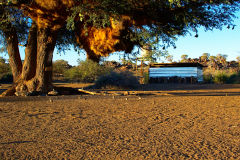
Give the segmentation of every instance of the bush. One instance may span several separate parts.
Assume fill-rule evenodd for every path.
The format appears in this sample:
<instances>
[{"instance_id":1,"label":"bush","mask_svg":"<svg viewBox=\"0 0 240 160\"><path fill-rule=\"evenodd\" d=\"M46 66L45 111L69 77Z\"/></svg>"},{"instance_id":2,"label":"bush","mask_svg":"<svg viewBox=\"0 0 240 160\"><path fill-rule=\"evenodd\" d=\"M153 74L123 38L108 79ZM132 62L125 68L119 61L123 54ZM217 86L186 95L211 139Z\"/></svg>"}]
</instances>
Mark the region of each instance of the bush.
<instances>
[{"instance_id":1,"label":"bush","mask_svg":"<svg viewBox=\"0 0 240 160\"><path fill-rule=\"evenodd\" d=\"M207 83L213 83L213 75L211 74L204 74L203 77L204 82Z\"/></svg>"},{"instance_id":2,"label":"bush","mask_svg":"<svg viewBox=\"0 0 240 160\"><path fill-rule=\"evenodd\" d=\"M70 69L65 71L64 74L63 73L65 79L71 81L80 81L80 73L78 69L78 67L74 67Z\"/></svg>"},{"instance_id":3,"label":"bush","mask_svg":"<svg viewBox=\"0 0 240 160\"><path fill-rule=\"evenodd\" d=\"M227 82L228 78L228 76L226 72L220 71L216 73L213 78L213 82L219 84L223 84Z\"/></svg>"},{"instance_id":4,"label":"bush","mask_svg":"<svg viewBox=\"0 0 240 160\"><path fill-rule=\"evenodd\" d=\"M95 87L100 89L101 88L106 88L104 89L111 88L125 88L123 89L135 88L139 83L137 79L131 72L127 71L124 71L120 72L110 72L109 74L99 77L95 83Z\"/></svg>"},{"instance_id":5,"label":"bush","mask_svg":"<svg viewBox=\"0 0 240 160\"><path fill-rule=\"evenodd\" d=\"M3 63L3 61L1 61L1 56L0 58L0 75L1 75L11 72L10 65L6 63Z\"/></svg>"},{"instance_id":6,"label":"bush","mask_svg":"<svg viewBox=\"0 0 240 160\"><path fill-rule=\"evenodd\" d=\"M100 76L110 73L112 70L112 68L99 65L99 64L94 62L90 60L85 60L87 61L80 61L79 66L75 67L72 68L68 70L64 73L64 77L68 80L74 81L87 82L91 83L92 82L96 81L96 79Z\"/></svg>"},{"instance_id":7,"label":"bush","mask_svg":"<svg viewBox=\"0 0 240 160\"><path fill-rule=\"evenodd\" d=\"M231 84L236 84L240 83L240 72L237 72L237 70L231 69L221 70L217 70L207 69L206 71L205 69L203 76L205 84L206 83L213 83L222 84L226 83Z\"/></svg>"},{"instance_id":8,"label":"bush","mask_svg":"<svg viewBox=\"0 0 240 160\"><path fill-rule=\"evenodd\" d=\"M1 74L0 77L0 82L3 83L12 83L13 81L13 75L10 73L3 73L5 74Z\"/></svg>"},{"instance_id":9,"label":"bush","mask_svg":"<svg viewBox=\"0 0 240 160\"><path fill-rule=\"evenodd\" d=\"M235 73L229 76L228 81L227 79L226 83L231 84L240 84L240 72L236 73Z\"/></svg>"}]
</instances>

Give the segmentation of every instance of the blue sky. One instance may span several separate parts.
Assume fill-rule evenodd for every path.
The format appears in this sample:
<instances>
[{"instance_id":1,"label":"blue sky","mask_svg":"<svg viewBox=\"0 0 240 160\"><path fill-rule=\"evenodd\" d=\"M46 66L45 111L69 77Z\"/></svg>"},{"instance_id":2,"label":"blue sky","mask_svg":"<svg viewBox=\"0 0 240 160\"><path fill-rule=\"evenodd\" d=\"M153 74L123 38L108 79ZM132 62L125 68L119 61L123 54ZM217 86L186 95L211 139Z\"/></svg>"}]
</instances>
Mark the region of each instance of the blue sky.
<instances>
[{"instance_id":1,"label":"blue sky","mask_svg":"<svg viewBox=\"0 0 240 160\"><path fill-rule=\"evenodd\" d=\"M181 55L184 54L190 55L188 56L192 58L197 58L203 54L204 53L208 53L211 55L224 54L228 55L228 60L236 60L236 56L240 56L240 24L238 19L237 27L234 30L225 28L222 30L218 30L208 31L206 32L202 29L199 30L199 35L197 39L193 36L180 37L176 43L177 48L175 49L174 50L171 46L168 50L171 55L173 55L174 60L180 60Z\"/></svg>"},{"instance_id":2,"label":"blue sky","mask_svg":"<svg viewBox=\"0 0 240 160\"><path fill-rule=\"evenodd\" d=\"M185 54L189 55L190 58L197 58L203 54L204 53L208 53L211 55L224 54L228 55L228 60L236 60L236 57L240 55L240 12L237 14L239 18L235 20L235 24L237 25L234 30L225 28L224 26L223 30L217 30L209 31L205 32L204 29L200 28L198 34L198 38L193 37L196 34L192 34L192 36L188 35L184 37L179 37L176 43L177 48L173 50L173 47L171 47L166 49L170 52L168 53L174 56L173 57L174 61L179 61L181 56L181 55ZM85 54L81 54L79 55L73 50L66 52L66 54L61 54L61 55L54 53L53 61L54 59L54 61L58 59L63 59L69 62L69 64L73 65L77 65L77 60L80 59L84 60L87 56ZM115 54L114 56L110 56L107 60L114 60L118 61L120 57ZM24 59L24 50L22 47L20 50L22 59ZM5 53L4 58L8 58L8 57ZM161 59L164 60L164 58Z\"/></svg>"}]
</instances>

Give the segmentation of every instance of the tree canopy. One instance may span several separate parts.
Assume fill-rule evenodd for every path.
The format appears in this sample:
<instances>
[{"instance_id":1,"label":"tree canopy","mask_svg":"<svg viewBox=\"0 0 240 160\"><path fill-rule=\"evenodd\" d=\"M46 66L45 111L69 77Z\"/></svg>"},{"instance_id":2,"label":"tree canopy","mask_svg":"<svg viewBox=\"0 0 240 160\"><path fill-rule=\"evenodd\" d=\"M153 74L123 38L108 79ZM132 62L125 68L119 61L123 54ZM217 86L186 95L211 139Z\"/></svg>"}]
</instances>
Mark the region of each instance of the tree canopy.
<instances>
[{"instance_id":1,"label":"tree canopy","mask_svg":"<svg viewBox=\"0 0 240 160\"><path fill-rule=\"evenodd\" d=\"M138 1L132 0L122 0L120 1L106 0L25 0L25 1L19 0L2 0L1 4L6 6L16 6L35 21L37 22L39 27L45 27L49 26L55 29L61 28L67 20L67 28L74 30L76 35L79 46L88 52L89 56L94 58L94 55L104 56L115 51L123 50L130 53L134 45L137 45L142 47L147 43L150 45L154 45L153 49L158 49L167 45L174 45L174 41L178 35L185 35L191 31L196 32L196 37L198 28L202 26L207 30L211 30L215 28L220 29L225 25L229 27L234 27L233 21L235 11L239 9L239 0L218 0L214 1L210 0L142 0Z\"/></svg>"},{"instance_id":2,"label":"tree canopy","mask_svg":"<svg viewBox=\"0 0 240 160\"><path fill-rule=\"evenodd\" d=\"M127 52L131 51L134 44L142 47L146 44L154 46L152 49L158 49L170 45L174 45L174 41L178 35L184 36L191 31L195 32L197 37L197 31L200 26L202 26L207 30L212 30L213 28L222 29L223 25L228 25L230 27L234 27L232 21L234 17L234 12L239 8L239 1L231 1L193 0L143 0L139 1L129 0L125 0L117 2L110 0L97 0L90 3L77 5L71 8L73 12L69 18L68 16L68 27L77 29L79 42L82 42L85 50L91 50L88 52L93 52L100 55L107 55L113 51L126 50Z\"/></svg>"}]
</instances>

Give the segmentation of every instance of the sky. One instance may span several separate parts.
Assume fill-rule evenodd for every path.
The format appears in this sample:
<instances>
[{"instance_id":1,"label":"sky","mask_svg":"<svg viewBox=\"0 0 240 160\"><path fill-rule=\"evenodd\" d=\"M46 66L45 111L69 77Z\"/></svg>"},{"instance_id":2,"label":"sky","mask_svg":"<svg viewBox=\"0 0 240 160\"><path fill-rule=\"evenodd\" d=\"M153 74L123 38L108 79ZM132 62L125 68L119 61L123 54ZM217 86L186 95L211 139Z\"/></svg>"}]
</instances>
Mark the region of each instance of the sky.
<instances>
[{"instance_id":1,"label":"sky","mask_svg":"<svg viewBox=\"0 0 240 160\"><path fill-rule=\"evenodd\" d=\"M204 53L209 53L209 54L214 56L218 54L221 54L228 55L227 60L236 60L236 56L240 56L240 20L239 18L237 25L238 25L234 30L225 28L223 30L219 30L207 31L206 33L202 27L199 31L198 38L195 38L193 33L193 36L180 37L176 42L177 49L173 49L171 46L168 50L171 55L173 55L174 60L177 61L181 59L181 55L185 54L189 55L190 58L197 58L203 54Z\"/></svg>"},{"instance_id":2,"label":"sky","mask_svg":"<svg viewBox=\"0 0 240 160\"><path fill-rule=\"evenodd\" d=\"M181 55L186 54L191 58L198 58L204 53L208 53L214 56L220 54L228 55L227 60L231 61L232 60L236 60L236 56L240 56L240 11L237 15L239 18L235 20L235 24L237 25L234 30L225 28L224 26L223 30L217 30L209 31L205 32L203 28L200 28L198 34L198 38L193 37L195 34L184 36L186 37L179 37L176 43L176 49L172 48L174 47L167 48L169 54L173 56L173 61L178 61L181 59ZM74 66L78 65L77 59L85 60L87 55L83 54L77 54L74 50L66 51L66 54L57 54L55 50L53 60L54 61L61 59L67 60L69 64ZM119 56L115 54L105 60L114 60L119 61ZM21 56L24 60L24 48L20 48ZM8 59L6 54L2 56L7 59ZM165 59L162 58L161 62Z\"/></svg>"}]
</instances>

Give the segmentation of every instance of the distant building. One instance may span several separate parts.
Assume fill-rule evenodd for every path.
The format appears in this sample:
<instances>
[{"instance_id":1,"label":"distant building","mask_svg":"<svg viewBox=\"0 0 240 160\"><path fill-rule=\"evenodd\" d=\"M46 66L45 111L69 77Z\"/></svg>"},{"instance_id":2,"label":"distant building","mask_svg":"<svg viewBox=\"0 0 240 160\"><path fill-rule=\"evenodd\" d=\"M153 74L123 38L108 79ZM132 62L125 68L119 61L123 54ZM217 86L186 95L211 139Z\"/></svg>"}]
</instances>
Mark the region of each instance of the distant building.
<instances>
[{"instance_id":1,"label":"distant building","mask_svg":"<svg viewBox=\"0 0 240 160\"><path fill-rule=\"evenodd\" d=\"M198 63L153 63L155 64L150 64L149 69L149 82L152 83L199 83L203 82L203 68L204 66Z\"/></svg>"}]
</instances>

